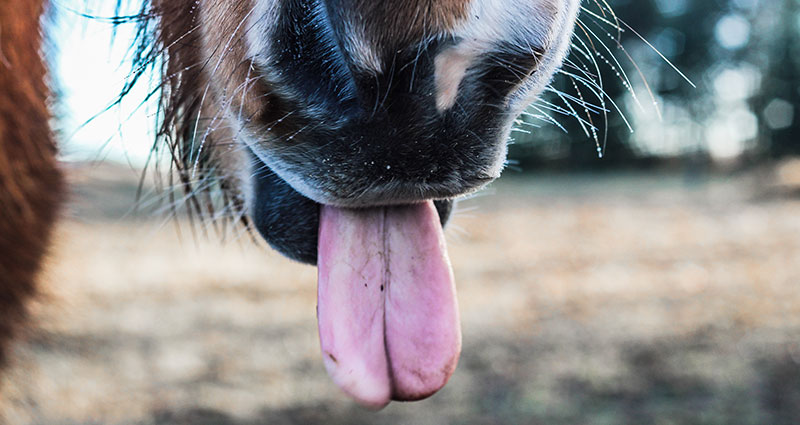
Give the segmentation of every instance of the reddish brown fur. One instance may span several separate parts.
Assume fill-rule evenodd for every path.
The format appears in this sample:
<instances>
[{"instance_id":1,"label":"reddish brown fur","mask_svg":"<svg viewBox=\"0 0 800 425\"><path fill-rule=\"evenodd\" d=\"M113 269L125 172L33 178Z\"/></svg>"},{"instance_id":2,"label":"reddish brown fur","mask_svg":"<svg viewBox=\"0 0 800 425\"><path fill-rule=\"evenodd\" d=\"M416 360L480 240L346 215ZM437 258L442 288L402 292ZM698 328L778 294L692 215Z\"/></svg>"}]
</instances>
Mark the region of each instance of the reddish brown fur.
<instances>
[{"instance_id":1,"label":"reddish brown fur","mask_svg":"<svg viewBox=\"0 0 800 425\"><path fill-rule=\"evenodd\" d=\"M39 23L44 7L44 0L5 0L0 7L0 367L7 362L10 341L19 330L26 317L26 304L36 292L35 278L47 246L62 196L62 178L56 162L56 148L48 125L50 117L47 106L48 92L45 68L41 54L42 37Z\"/></svg>"}]
</instances>

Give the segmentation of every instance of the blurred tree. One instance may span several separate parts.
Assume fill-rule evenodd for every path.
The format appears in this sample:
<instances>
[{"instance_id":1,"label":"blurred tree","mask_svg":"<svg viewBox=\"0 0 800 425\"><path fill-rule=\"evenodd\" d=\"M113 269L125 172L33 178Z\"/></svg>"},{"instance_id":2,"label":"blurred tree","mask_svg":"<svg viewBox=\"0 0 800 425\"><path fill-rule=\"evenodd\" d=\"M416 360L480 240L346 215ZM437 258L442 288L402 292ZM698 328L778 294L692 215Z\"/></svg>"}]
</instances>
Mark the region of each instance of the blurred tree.
<instances>
[{"instance_id":1,"label":"blurred tree","mask_svg":"<svg viewBox=\"0 0 800 425\"><path fill-rule=\"evenodd\" d=\"M800 120L800 36L800 5L798 0L770 0L768 7L756 7L752 17L754 29L752 39L743 55L744 59L758 66L761 70L760 89L749 99L753 109L759 117L759 144L754 156L755 160L775 159L790 155L800 155L800 145L798 127ZM765 6L767 2L763 1L761 6Z\"/></svg>"},{"instance_id":2,"label":"blurred tree","mask_svg":"<svg viewBox=\"0 0 800 425\"><path fill-rule=\"evenodd\" d=\"M749 162L800 154L800 145L797 141L800 109L800 0L725 0L703 1L677 0L619 0L611 2L616 17L599 2L585 1L572 53L564 69L544 98L532 106L516 130L510 155L525 171L545 168L572 169L602 169L650 165L667 160L692 165L705 164L710 156L727 158L742 154ZM664 132L658 139L673 147L661 150L642 134L641 122L635 120L642 110L655 109L653 102L664 116L656 132ZM605 99L594 97L582 78L602 83ZM587 55L590 50L599 66L599 74ZM686 82L681 74L688 76L698 87ZM614 25L619 18L619 39ZM605 155L600 160L596 143ZM581 100L594 106L583 106Z\"/></svg>"}]
</instances>

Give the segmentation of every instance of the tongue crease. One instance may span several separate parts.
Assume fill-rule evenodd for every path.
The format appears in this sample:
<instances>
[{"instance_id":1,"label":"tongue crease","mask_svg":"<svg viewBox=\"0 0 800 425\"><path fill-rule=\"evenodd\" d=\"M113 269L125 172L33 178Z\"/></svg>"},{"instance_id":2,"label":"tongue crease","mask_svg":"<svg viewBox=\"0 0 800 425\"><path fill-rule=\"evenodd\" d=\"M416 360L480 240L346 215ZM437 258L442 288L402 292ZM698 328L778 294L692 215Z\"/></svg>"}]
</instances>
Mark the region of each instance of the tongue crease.
<instances>
[{"instance_id":1,"label":"tongue crease","mask_svg":"<svg viewBox=\"0 0 800 425\"><path fill-rule=\"evenodd\" d=\"M384 351L386 359L389 383L389 387L394 391L395 385L394 378L391 372L392 368L391 355L388 348L389 344L386 328L387 315L385 306L387 295L390 290L390 283L391 271L390 267L391 261L390 262L391 251L387 225L387 213L385 208L381 208L381 213L382 217L381 224L381 232L383 240L383 259L384 269L381 278L380 287L383 297L384 308L383 311L383 327Z\"/></svg>"}]
</instances>

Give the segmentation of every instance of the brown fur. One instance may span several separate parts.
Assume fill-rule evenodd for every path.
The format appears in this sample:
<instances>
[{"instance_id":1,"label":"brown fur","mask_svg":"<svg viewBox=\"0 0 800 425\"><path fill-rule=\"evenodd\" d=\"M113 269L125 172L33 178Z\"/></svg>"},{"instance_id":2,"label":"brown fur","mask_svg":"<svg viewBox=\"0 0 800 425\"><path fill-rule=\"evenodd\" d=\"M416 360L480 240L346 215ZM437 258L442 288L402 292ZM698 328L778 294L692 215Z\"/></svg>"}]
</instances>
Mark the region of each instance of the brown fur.
<instances>
[{"instance_id":1,"label":"brown fur","mask_svg":"<svg viewBox=\"0 0 800 425\"><path fill-rule=\"evenodd\" d=\"M202 18L195 1L145 0L140 13L129 18L140 26L132 58L134 69L123 91L122 97L152 70L159 76L161 81L159 96L160 122L152 153L155 158L165 153L170 159L171 169L166 173L168 186L182 190L186 196L185 209L190 216L205 220L214 215L216 210L223 209L231 213L220 221L232 218L248 227L248 218L242 214L244 202L239 191L238 175L220 171L229 168L227 163L240 156L240 152L231 152L235 147L229 129L223 128L213 132L207 132L207 127L217 125L222 118L218 113L217 103L213 99L215 93L209 92L205 100L206 77L217 64L216 57L210 57L201 47L203 43ZM170 191L171 203L175 209L184 207L176 204L175 191ZM215 189L221 196L216 202L211 196ZM220 72L227 72L223 63ZM203 186L203 190L198 190L196 186ZM219 3L224 9L226 3Z\"/></svg>"},{"instance_id":2,"label":"brown fur","mask_svg":"<svg viewBox=\"0 0 800 425\"><path fill-rule=\"evenodd\" d=\"M62 179L56 160L56 148L48 125L50 117L47 106L48 92L45 68L41 54L41 42L40 17L45 6L43 0L5 0L0 7L0 367L8 361L9 340L17 333L26 316L26 304L36 292L35 278L46 249L63 192Z\"/></svg>"},{"instance_id":3,"label":"brown fur","mask_svg":"<svg viewBox=\"0 0 800 425\"><path fill-rule=\"evenodd\" d=\"M220 85L211 85L217 105L226 105L235 110L241 107L245 116L251 117L260 112L264 103L269 103L269 96L265 97L267 91L263 86L263 80L258 78L257 82L241 84L254 78L257 73L250 68L251 62L241 60L248 56L244 33L250 29L249 23L245 22L252 5L250 0L236 2L227 7L212 6L207 4L214 0L204 0L201 4L201 25L203 51L208 58L204 75L211 79L224 82ZM212 101L208 101L203 108L209 108ZM223 121L223 117L219 116L216 121ZM202 31L213 27L214 31Z\"/></svg>"},{"instance_id":4,"label":"brown fur","mask_svg":"<svg viewBox=\"0 0 800 425\"><path fill-rule=\"evenodd\" d=\"M402 46L412 41L422 39L426 36L447 32L452 29L457 23L466 18L470 0L406 0L398 2L394 1L352 0L350 8L358 13L362 20L369 23L367 37L371 39L380 50L386 50L398 46Z\"/></svg>"},{"instance_id":5,"label":"brown fur","mask_svg":"<svg viewBox=\"0 0 800 425\"><path fill-rule=\"evenodd\" d=\"M256 78L259 72L252 68L252 62L242 59L248 57L245 32L251 29L250 25L246 20L252 7L252 0L236 2L227 7L207 5L215 0L203 0L201 10L201 24L202 51L207 59L204 68L203 77L214 81L209 87L209 98L204 102L200 116L205 118L207 125L216 129L211 137L219 143L223 143L225 128L219 129L220 122L229 122L217 109L223 106L231 110L241 110L242 115L255 122L278 122L289 110L274 96L270 96L270 88L266 86L264 79ZM176 61L175 66L185 66L185 62Z\"/></svg>"}]
</instances>

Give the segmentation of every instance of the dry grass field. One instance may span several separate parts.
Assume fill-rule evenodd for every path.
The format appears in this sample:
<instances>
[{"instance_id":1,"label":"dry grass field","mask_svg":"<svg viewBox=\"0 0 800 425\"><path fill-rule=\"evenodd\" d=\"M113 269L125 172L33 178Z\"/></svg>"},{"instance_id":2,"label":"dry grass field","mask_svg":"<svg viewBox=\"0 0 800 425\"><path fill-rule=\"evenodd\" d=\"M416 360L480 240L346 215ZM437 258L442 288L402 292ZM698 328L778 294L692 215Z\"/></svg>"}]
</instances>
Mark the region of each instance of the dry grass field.
<instances>
[{"instance_id":1,"label":"dry grass field","mask_svg":"<svg viewBox=\"0 0 800 425\"><path fill-rule=\"evenodd\" d=\"M315 269L291 263L245 237L222 244L215 237L194 239L184 225L180 237L173 222L129 214L135 181L103 167L75 170L76 193L44 276L46 299L34 309L38 325L19 348L17 363L5 386L8 424L191 424L238 425L308 423L349 424L800 424L800 199L763 196L757 179L746 177L689 178L681 175L545 176L507 178L485 194L463 202L448 234L462 314L464 345L460 366L447 388L429 400L414 404L393 404L377 414L355 406L327 379L318 349L315 316Z\"/></svg>"}]
</instances>

